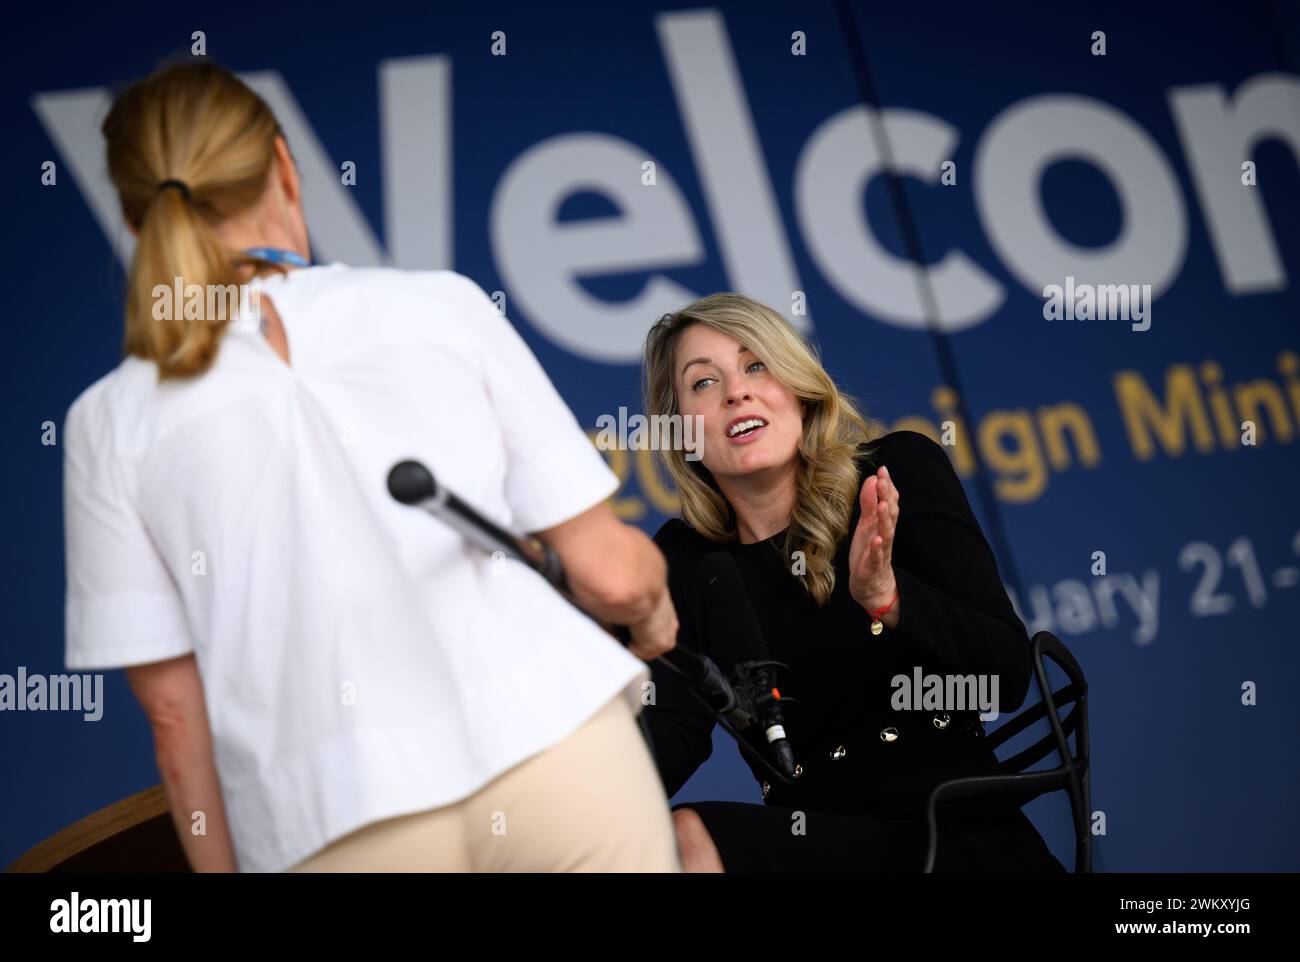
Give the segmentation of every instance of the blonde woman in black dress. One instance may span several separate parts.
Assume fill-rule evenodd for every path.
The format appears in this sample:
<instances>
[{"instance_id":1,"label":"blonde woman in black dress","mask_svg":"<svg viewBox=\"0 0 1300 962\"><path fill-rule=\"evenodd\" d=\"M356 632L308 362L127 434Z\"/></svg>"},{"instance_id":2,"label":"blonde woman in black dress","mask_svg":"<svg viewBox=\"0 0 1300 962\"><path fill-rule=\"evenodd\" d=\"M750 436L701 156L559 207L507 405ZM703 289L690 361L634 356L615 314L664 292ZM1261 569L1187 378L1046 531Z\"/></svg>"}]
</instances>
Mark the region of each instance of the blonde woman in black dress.
<instances>
[{"instance_id":1,"label":"blonde woman in black dress","mask_svg":"<svg viewBox=\"0 0 1300 962\"><path fill-rule=\"evenodd\" d=\"M976 706L961 710L896 710L899 675L974 675L998 695L1000 712L1012 712L1025 700L1031 677L1029 639L1008 598L991 552L945 452L935 441L909 430L879 436L789 323L772 309L739 294L714 294L661 319L647 336L645 364L646 413L702 417L698 461L676 449L661 452L681 496L681 516L665 523L654 538L668 559L670 587L681 624L679 644L713 654L725 671L731 667L711 643L698 560L721 549L734 557L772 658L790 666L779 678L788 736L801 769L792 786L776 780L749 760L763 803L693 802L674 806L675 827L686 871L919 871L927 842L921 807L930 788L946 779L997 771ZM937 871L1064 871L1016 803L1003 800L974 800L943 808ZM660 773L670 798L711 753L713 718L669 673L655 669L656 699L647 711Z\"/></svg>"}]
</instances>

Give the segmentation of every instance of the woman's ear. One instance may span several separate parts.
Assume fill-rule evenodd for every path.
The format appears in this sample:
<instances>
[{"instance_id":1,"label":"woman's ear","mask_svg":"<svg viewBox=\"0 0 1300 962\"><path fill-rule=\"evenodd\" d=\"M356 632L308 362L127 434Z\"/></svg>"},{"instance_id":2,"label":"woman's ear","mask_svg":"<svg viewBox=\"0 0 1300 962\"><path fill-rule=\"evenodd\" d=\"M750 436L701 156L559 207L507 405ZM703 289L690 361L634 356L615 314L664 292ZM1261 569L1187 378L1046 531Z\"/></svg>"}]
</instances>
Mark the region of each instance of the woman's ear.
<instances>
[{"instance_id":1,"label":"woman's ear","mask_svg":"<svg viewBox=\"0 0 1300 962\"><path fill-rule=\"evenodd\" d=\"M286 199L291 203L297 202L300 194L300 184L297 170L286 141L283 136L277 135L275 142L275 147L280 183Z\"/></svg>"}]
</instances>

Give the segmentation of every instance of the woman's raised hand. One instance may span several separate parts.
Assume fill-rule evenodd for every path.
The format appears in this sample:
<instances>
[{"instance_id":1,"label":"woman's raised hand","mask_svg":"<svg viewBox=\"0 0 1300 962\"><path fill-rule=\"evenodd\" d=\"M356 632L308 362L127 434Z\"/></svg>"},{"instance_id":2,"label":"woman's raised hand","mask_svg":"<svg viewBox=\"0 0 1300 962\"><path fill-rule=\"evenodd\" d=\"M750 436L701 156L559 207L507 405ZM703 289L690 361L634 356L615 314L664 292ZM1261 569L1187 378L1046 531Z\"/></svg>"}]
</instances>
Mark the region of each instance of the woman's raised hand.
<instances>
[{"instance_id":1,"label":"woman's raised hand","mask_svg":"<svg viewBox=\"0 0 1300 962\"><path fill-rule=\"evenodd\" d=\"M894 596L896 584L892 563L892 549L899 512L899 494L890 477L887 468L882 466L862 484L859 497L861 510L860 520L854 532L849 554L850 586L851 597L870 612L890 604Z\"/></svg>"}]
</instances>

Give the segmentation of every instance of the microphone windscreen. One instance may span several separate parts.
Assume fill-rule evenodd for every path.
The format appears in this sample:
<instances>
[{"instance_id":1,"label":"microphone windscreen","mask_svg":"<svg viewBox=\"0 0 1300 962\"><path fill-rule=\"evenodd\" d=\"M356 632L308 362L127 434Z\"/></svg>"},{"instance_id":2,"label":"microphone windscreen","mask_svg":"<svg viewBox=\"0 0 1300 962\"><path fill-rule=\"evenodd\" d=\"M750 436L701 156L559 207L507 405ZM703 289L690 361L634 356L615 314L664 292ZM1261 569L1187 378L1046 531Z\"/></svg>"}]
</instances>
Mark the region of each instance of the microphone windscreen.
<instances>
[{"instance_id":1,"label":"microphone windscreen","mask_svg":"<svg viewBox=\"0 0 1300 962\"><path fill-rule=\"evenodd\" d=\"M390 494L398 501L407 505L414 505L436 494L436 485L432 473L419 461L407 460L398 463L390 470L387 483Z\"/></svg>"}]
</instances>

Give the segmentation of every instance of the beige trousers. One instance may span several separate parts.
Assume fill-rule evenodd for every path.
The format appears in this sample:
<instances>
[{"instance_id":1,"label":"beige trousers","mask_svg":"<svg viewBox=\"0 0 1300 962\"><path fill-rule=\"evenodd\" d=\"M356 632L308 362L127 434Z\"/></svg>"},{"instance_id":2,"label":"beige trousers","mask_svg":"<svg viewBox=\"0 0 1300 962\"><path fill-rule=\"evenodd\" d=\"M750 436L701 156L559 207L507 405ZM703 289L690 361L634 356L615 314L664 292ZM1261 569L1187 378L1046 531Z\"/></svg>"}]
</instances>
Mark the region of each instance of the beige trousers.
<instances>
[{"instance_id":1,"label":"beige trousers","mask_svg":"<svg viewBox=\"0 0 1300 962\"><path fill-rule=\"evenodd\" d=\"M295 872L681 872L681 867L668 800L634 715L621 694L560 743L512 767L469 798L447 806L372 823L332 843L288 871Z\"/></svg>"}]
</instances>

